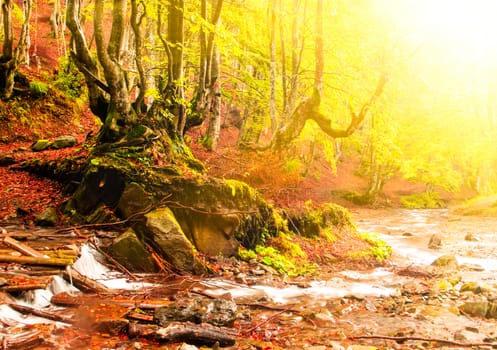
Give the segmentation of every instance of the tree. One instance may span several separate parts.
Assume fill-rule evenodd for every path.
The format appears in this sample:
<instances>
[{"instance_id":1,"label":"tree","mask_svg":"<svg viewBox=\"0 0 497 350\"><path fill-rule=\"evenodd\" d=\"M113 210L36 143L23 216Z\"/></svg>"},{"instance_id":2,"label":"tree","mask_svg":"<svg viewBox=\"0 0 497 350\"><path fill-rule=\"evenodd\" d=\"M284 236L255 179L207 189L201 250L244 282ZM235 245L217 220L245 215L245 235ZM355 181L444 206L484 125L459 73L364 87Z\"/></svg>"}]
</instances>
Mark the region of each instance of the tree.
<instances>
[{"instance_id":1,"label":"tree","mask_svg":"<svg viewBox=\"0 0 497 350\"><path fill-rule=\"evenodd\" d=\"M343 129L337 129L332 126L332 120L326 115L320 112L320 108L323 89L324 60L323 39L323 0L318 0L316 9L315 36L315 68L313 94L302 100L298 106L296 107L288 121L279 128L274 135L270 147L274 150L280 150L287 146L290 142L299 136L303 129L307 120L314 120L324 133L334 138L341 138L350 136L358 127L364 119L373 103L377 100L382 93L387 80L385 75L381 75L375 90L366 103L363 104L357 113L349 103L350 120L349 125Z\"/></svg>"},{"instance_id":2,"label":"tree","mask_svg":"<svg viewBox=\"0 0 497 350\"><path fill-rule=\"evenodd\" d=\"M3 27L3 38L2 53L0 56L0 98L6 100L12 96L14 88L14 79L18 66L27 55L29 35L29 25L31 16L32 6L31 0L27 0L23 1L23 19L19 39L16 47L14 49L13 10L14 2L11 0L3 0L1 3Z\"/></svg>"},{"instance_id":3,"label":"tree","mask_svg":"<svg viewBox=\"0 0 497 350\"><path fill-rule=\"evenodd\" d=\"M201 0L201 11L202 23L200 35L200 63L199 82L193 104L195 112L199 114L198 120L196 124L206 119L208 120L207 137L206 145L209 150L216 150L220 131L221 106L220 75L220 55L214 40L217 31L219 27L221 12L223 4L223 0L212 0L211 15L209 20L208 11L207 0Z\"/></svg>"}]
</instances>

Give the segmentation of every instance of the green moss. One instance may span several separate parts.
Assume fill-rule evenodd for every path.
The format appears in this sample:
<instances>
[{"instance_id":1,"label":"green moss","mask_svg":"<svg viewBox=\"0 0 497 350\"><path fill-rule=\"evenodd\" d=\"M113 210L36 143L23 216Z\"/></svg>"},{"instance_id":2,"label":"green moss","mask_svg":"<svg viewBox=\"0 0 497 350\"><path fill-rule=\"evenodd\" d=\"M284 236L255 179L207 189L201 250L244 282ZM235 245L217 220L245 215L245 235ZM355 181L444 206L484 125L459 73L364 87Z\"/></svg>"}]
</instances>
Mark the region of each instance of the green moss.
<instances>
[{"instance_id":1,"label":"green moss","mask_svg":"<svg viewBox=\"0 0 497 350\"><path fill-rule=\"evenodd\" d=\"M497 217L497 196L493 196L491 197L477 197L469 200L460 206L454 209L453 213L458 215L473 216L486 216Z\"/></svg>"},{"instance_id":2,"label":"green moss","mask_svg":"<svg viewBox=\"0 0 497 350\"><path fill-rule=\"evenodd\" d=\"M352 255L356 254L356 256L367 257L374 257L376 260L381 262L391 257L392 251L392 247L387 244L386 242L379 238L377 234L366 232L361 232L363 233L358 233L359 237L370 245L369 250L364 252L354 252Z\"/></svg>"},{"instance_id":3,"label":"green moss","mask_svg":"<svg viewBox=\"0 0 497 350\"><path fill-rule=\"evenodd\" d=\"M440 195L436 192L425 192L420 194L415 194L407 196L402 196L400 197L402 207L409 209L430 209L445 208L446 204L440 197Z\"/></svg>"},{"instance_id":4,"label":"green moss","mask_svg":"<svg viewBox=\"0 0 497 350\"><path fill-rule=\"evenodd\" d=\"M296 229L298 233L310 238L315 237L321 237L330 242L336 240L338 233L342 230L355 230L355 224L353 223L352 216L347 209L339 205L332 203L326 203L320 206L317 205L310 201L305 202L305 212L291 219L292 225L291 229Z\"/></svg>"}]
</instances>

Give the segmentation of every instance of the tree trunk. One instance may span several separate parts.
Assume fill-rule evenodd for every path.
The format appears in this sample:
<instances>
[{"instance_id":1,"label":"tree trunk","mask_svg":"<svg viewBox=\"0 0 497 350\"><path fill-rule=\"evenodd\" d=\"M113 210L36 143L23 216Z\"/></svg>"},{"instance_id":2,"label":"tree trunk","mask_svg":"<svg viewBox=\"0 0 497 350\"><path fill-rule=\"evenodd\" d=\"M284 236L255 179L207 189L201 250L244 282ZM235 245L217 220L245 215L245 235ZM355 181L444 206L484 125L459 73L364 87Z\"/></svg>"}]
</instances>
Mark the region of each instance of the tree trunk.
<instances>
[{"instance_id":1,"label":"tree trunk","mask_svg":"<svg viewBox=\"0 0 497 350\"><path fill-rule=\"evenodd\" d=\"M105 122L108 111L109 102L102 91L108 92L108 88L106 84L100 81L96 62L91 55L85 36L80 23L80 14L81 0L68 0L66 7L66 24L71 33L71 41L72 45L71 57L80 71L83 73L88 90L88 94L90 110L103 122Z\"/></svg>"},{"instance_id":2,"label":"tree trunk","mask_svg":"<svg viewBox=\"0 0 497 350\"><path fill-rule=\"evenodd\" d=\"M207 139L206 148L211 151L216 150L220 132L221 96L219 78L219 51L214 43L215 31L218 29L223 2L223 0L214 0L212 4L210 20L208 14L207 0L202 0L201 9L201 15L204 21L213 25L214 30L203 26L200 35L200 76L193 104L196 115L189 121L188 126L200 125L204 120L208 120Z\"/></svg>"},{"instance_id":3,"label":"tree trunk","mask_svg":"<svg viewBox=\"0 0 497 350\"><path fill-rule=\"evenodd\" d=\"M26 54L28 43L29 27L32 5L30 0L23 1L23 5L24 17L21 29L21 32L17 47L14 50L13 45L14 41L12 13L13 9L13 0L4 0L2 4L3 40L2 53L0 57L0 98L5 100L10 98L12 96L14 88L14 79L18 65L21 60Z\"/></svg>"},{"instance_id":4,"label":"tree trunk","mask_svg":"<svg viewBox=\"0 0 497 350\"><path fill-rule=\"evenodd\" d=\"M270 0L269 7L270 5L270 37L269 41L270 57L270 93L269 106L271 125L271 129L273 133L277 130L276 100L276 77L277 73L276 58L276 3L275 5L276 0Z\"/></svg>"},{"instance_id":5,"label":"tree trunk","mask_svg":"<svg viewBox=\"0 0 497 350\"><path fill-rule=\"evenodd\" d=\"M363 105L357 114L349 105L350 115L350 121L349 126L345 129L337 129L333 128L331 119L324 115L319 111L323 86L324 64L323 31L323 0L317 0L315 23L315 66L314 87L312 96L303 99L293 112L290 118L278 130L271 141L270 148L277 151L284 149L292 141L299 136L304 127L307 120L314 120L323 132L334 138L341 138L350 136L359 126L369 111L371 106L382 93L387 80L385 76L381 77L373 94L367 102ZM295 0L294 5L299 1ZM295 45L293 49L295 52Z\"/></svg>"},{"instance_id":6,"label":"tree trunk","mask_svg":"<svg viewBox=\"0 0 497 350\"><path fill-rule=\"evenodd\" d=\"M164 101L171 101L168 108L172 115L173 121L173 132L178 136L182 137L186 123L184 99L183 72L183 56L184 34L184 0L170 0L168 10L168 39L170 52L169 61L169 72L168 85L165 92Z\"/></svg>"},{"instance_id":7,"label":"tree trunk","mask_svg":"<svg viewBox=\"0 0 497 350\"><path fill-rule=\"evenodd\" d=\"M219 84L218 80L219 70L219 52L216 46L214 48L214 57L212 64L212 77L215 82L211 85L210 90L212 95L211 100L211 106L208 112L209 116L208 122L207 137L209 141L208 150L215 151L217 147L220 135L221 121L221 93Z\"/></svg>"},{"instance_id":8,"label":"tree trunk","mask_svg":"<svg viewBox=\"0 0 497 350\"><path fill-rule=\"evenodd\" d=\"M110 103L104 126L101 131L100 136L101 141L106 142L108 141L112 142L117 140L124 136L135 120L135 115L130 100L129 92L124 73L120 65L121 59L121 52L126 25L125 21L126 17L127 4L127 0L114 0L112 14L112 27L108 45L105 45L104 14L104 0L95 0L94 32L98 58L103 68L105 78L109 86Z\"/></svg>"}]
</instances>

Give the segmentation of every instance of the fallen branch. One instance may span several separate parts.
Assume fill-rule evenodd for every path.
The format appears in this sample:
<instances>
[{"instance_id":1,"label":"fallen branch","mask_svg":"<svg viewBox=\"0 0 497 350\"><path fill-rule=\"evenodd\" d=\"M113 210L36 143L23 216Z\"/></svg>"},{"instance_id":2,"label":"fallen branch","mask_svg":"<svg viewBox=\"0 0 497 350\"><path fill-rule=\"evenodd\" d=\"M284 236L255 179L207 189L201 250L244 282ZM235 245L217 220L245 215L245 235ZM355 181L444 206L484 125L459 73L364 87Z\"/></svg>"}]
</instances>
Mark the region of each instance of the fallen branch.
<instances>
[{"instance_id":1,"label":"fallen branch","mask_svg":"<svg viewBox=\"0 0 497 350\"><path fill-rule=\"evenodd\" d=\"M107 293L111 294L113 290L83 275L76 270L67 268L63 273L64 279L75 286L79 289L86 292Z\"/></svg>"},{"instance_id":2,"label":"fallen branch","mask_svg":"<svg viewBox=\"0 0 497 350\"><path fill-rule=\"evenodd\" d=\"M8 335L0 334L0 343L3 349L25 349L30 348L34 346L43 342L43 336L41 330L31 330L33 331L28 331L20 333L13 335Z\"/></svg>"},{"instance_id":3,"label":"fallen branch","mask_svg":"<svg viewBox=\"0 0 497 350\"><path fill-rule=\"evenodd\" d=\"M60 315L50 312L23 305L11 303L7 305L9 305L12 309L27 315L32 315L42 317L50 320L62 322L71 324L75 321L73 319L67 316Z\"/></svg>"},{"instance_id":4,"label":"fallen branch","mask_svg":"<svg viewBox=\"0 0 497 350\"><path fill-rule=\"evenodd\" d=\"M421 337L415 336L401 336L397 337L393 336L371 335L364 335L360 336L348 336L347 338L352 340L363 339L379 339L390 340L394 341L398 343L402 343L408 341L418 341L433 342L458 346L463 347L473 347L486 346L497 347L497 343L490 343L486 342L478 343L467 343L442 339Z\"/></svg>"},{"instance_id":5,"label":"fallen branch","mask_svg":"<svg viewBox=\"0 0 497 350\"><path fill-rule=\"evenodd\" d=\"M9 236L7 236L3 238L2 242L6 245L14 249L23 254L28 256L42 258L46 258L47 256L24 244Z\"/></svg>"},{"instance_id":6,"label":"fallen branch","mask_svg":"<svg viewBox=\"0 0 497 350\"><path fill-rule=\"evenodd\" d=\"M70 306L98 304L116 304L125 307L145 309L154 309L170 305L174 302L166 300L152 299L131 299L115 298L111 295L107 296L103 295L72 295L66 292L62 292L53 296L50 301L55 305L66 306Z\"/></svg>"},{"instance_id":7,"label":"fallen branch","mask_svg":"<svg viewBox=\"0 0 497 350\"><path fill-rule=\"evenodd\" d=\"M0 255L0 262L15 263L31 265L54 266L66 266L71 265L75 262L73 259L53 258L44 258L34 257L18 256Z\"/></svg>"},{"instance_id":8,"label":"fallen branch","mask_svg":"<svg viewBox=\"0 0 497 350\"><path fill-rule=\"evenodd\" d=\"M220 347L234 346L236 338L236 330L224 327L217 327L206 323L200 324L196 324L188 322L171 322L165 327L161 327L154 325L130 324L128 332L130 337L144 336L158 341L177 342L185 342L197 345L213 346L218 342Z\"/></svg>"}]
</instances>

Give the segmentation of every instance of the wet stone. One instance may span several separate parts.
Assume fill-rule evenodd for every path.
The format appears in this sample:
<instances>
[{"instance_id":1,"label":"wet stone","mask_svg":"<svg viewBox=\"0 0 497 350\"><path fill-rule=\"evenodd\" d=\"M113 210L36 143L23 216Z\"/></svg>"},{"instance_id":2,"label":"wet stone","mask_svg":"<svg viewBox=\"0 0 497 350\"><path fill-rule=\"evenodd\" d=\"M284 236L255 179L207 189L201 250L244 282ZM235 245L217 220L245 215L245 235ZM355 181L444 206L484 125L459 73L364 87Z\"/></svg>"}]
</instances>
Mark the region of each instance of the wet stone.
<instances>
[{"instance_id":1,"label":"wet stone","mask_svg":"<svg viewBox=\"0 0 497 350\"><path fill-rule=\"evenodd\" d=\"M42 212L38 215L36 217L34 221L36 225L41 226L54 226L57 224L58 220L57 212L55 208L51 207L49 207Z\"/></svg>"},{"instance_id":2,"label":"wet stone","mask_svg":"<svg viewBox=\"0 0 497 350\"><path fill-rule=\"evenodd\" d=\"M201 298L197 299L181 300L168 306L158 308L155 313L154 318L159 325L164 326L173 321L201 323L208 323L217 326L225 326L229 327L233 326L237 316L237 304L230 300Z\"/></svg>"},{"instance_id":3,"label":"wet stone","mask_svg":"<svg viewBox=\"0 0 497 350\"><path fill-rule=\"evenodd\" d=\"M456 255L450 254L446 254L448 255L443 255L436 259L432 264L434 266L445 268L457 268L459 265L455 256Z\"/></svg>"},{"instance_id":4,"label":"wet stone","mask_svg":"<svg viewBox=\"0 0 497 350\"><path fill-rule=\"evenodd\" d=\"M442 246L442 240L440 236L436 234L432 235L429 241L428 246L431 249L440 249Z\"/></svg>"},{"instance_id":5,"label":"wet stone","mask_svg":"<svg viewBox=\"0 0 497 350\"><path fill-rule=\"evenodd\" d=\"M479 238L472 233L467 233L465 237L465 241L475 242L479 241Z\"/></svg>"}]
</instances>

